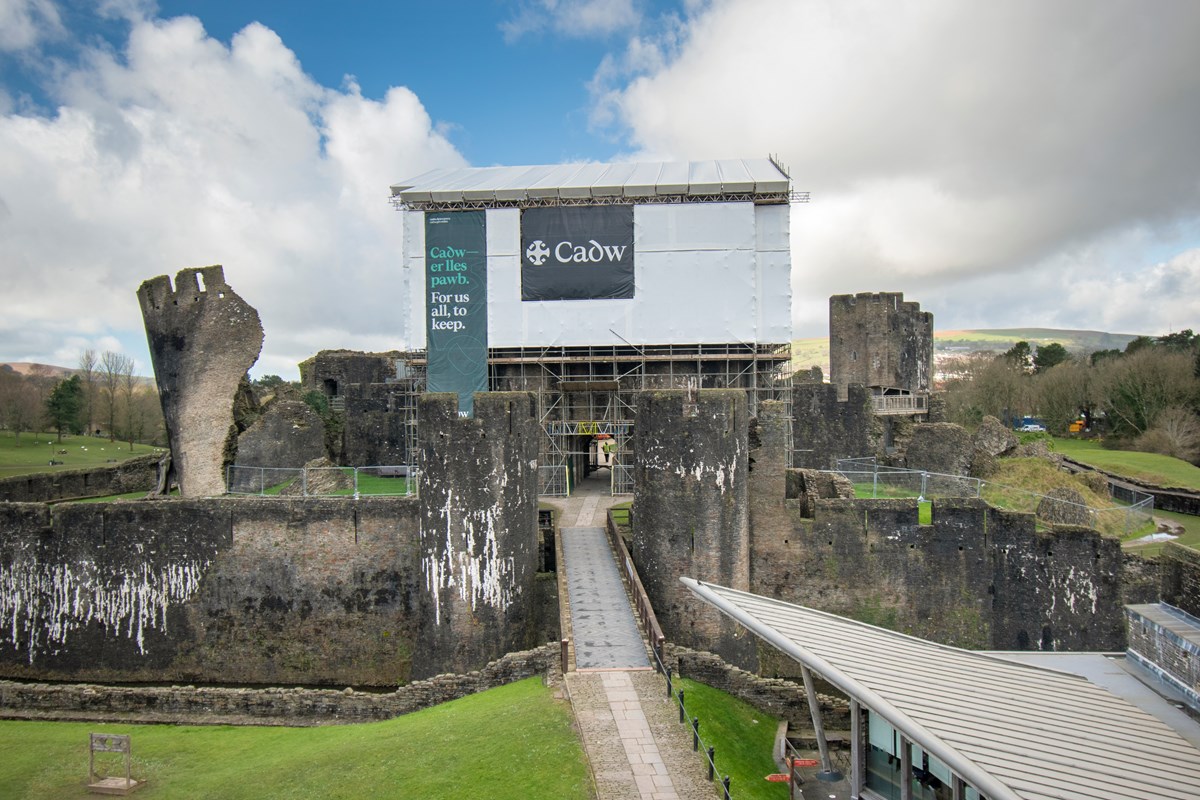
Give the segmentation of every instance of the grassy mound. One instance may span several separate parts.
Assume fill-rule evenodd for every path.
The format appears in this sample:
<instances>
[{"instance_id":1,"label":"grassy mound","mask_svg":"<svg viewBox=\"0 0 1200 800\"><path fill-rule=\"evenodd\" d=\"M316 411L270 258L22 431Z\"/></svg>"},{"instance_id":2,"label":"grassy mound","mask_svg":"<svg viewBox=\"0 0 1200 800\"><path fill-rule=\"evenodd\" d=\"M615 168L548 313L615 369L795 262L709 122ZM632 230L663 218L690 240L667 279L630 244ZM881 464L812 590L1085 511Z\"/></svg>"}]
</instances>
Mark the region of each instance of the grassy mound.
<instances>
[{"instance_id":1,"label":"grassy mound","mask_svg":"<svg viewBox=\"0 0 1200 800\"><path fill-rule=\"evenodd\" d=\"M88 732L132 733L133 777L149 781L135 796L139 798L222 798L226 800L282 798L356 798L384 797L500 799L559 798L585 800L591 796L591 782L579 742L572 729L569 705L554 699L550 690L533 678L385 722L312 728L133 725L118 724L0 721L0 798L87 798ZM118 772L114 755L110 772Z\"/></svg>"}]
</instances>

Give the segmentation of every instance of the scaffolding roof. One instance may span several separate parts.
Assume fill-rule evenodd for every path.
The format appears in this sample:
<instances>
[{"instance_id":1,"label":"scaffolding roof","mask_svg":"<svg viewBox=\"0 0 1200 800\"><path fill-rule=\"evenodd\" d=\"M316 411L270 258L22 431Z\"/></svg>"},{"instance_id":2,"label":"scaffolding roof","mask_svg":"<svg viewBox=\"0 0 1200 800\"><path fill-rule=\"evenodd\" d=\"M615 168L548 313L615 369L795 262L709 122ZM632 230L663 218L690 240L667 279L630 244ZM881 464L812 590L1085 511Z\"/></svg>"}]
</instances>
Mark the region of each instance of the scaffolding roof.
<instances>
[{"instance_id":1,"label":"scaffolding roof","mask_svg":"<svg viewBox=\"0 0 1200 800\"><path fill-rule=\"evenodd\" d=\"M604 163L501 167L436 169L391 185L392 198L402 203L517 202L558 199L573 200L628 198L632 201L667 196L715 197L776 196L789 191L790 178L769 158L678 162Z\"/></svg>"},{"instance_id":2,"label":"scaffolding roof","mask_svg":"<svg viewBox=\"0 0 1200 800\"><path fill-rule=\"evenodd\" d=\"M1200 783L1200 752L1161 720L1082 677L929 642L820 611L681 577L692 592L860 702L993 800L1090 799L1101 797L1144 798L1193 798Z\"/></svg>"}]
</instances>

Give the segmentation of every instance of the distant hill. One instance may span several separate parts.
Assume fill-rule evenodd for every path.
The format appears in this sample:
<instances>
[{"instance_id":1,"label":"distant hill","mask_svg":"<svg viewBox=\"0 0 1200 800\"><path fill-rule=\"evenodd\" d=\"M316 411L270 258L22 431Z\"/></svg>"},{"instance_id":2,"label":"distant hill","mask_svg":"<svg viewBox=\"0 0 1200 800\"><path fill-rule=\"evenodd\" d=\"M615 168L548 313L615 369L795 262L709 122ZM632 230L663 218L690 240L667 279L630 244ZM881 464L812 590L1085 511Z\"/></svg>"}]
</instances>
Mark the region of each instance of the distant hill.
<instances>
[{"instance_id":1,"label":"distant hill","mask_svg":"<svg viewBox=\"0 0 1200 800\"><path fill-rule=\"evenodd\" d=\"M987 351L1002 352L1009 349L1018 341L1025 341L1035 346L1057 342L1073 353L1089 353L1097 350L1112 349L1123 350L1137 335L1095 331L1037 328L934 331L935 361L948 356ZM827 379L829 375L829 349L827 337L796 340L792 341L792 361L794 370L806 369L814 365L820 367Z\"/></svg>"},{"instance_id":2,"label":"distant hill","mask_svg":"<svg viewBox=\"0 0 1200 800\"><path fill-rule=\"evenodd\" d=\"M0 362L0 371L10 370L24 376L33 376L48 377L56 381L61 380L77 373L78 369L28 362ZM135 380L139 385L154 384L154 377L135 376Z\"/></svg>"},{"instance_id":3,"label":"distant hill","mask_svg":"<svg viewBox=\"0 0 1200 800\"><path fill-rule=\"evenodd\" d=\"M75 370L58 366L27 362L0 362L0 369L6 367L19 374L27 376L32 375L48 376L58 379L74 374Z\"/></svg>"}]
</instances>

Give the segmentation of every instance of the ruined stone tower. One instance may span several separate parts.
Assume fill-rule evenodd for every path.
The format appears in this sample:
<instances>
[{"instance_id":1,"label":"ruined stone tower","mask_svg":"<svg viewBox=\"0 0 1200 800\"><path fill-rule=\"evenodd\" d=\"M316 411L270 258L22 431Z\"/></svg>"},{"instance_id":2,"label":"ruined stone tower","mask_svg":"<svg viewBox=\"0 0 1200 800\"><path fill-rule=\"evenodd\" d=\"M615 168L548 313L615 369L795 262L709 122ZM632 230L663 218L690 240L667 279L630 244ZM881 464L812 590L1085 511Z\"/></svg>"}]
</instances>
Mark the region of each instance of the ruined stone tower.
<instances>
[{"instance_id":1,"label":"ruined stone tower","mask_svg":"<svg viewBox=\"0 0 1200 800\"><path fill-rule=\"evenodd\" d=\"M850 383L868 387L875 394L927 394L932 386L933 315L920 310L919 302L904 302L902 293L861 293L854 295L835 295L830 297L830 382L838 387L840 398L844 400Z\"/></svg>"},{"instance_id":2,"label":"ruined stone tower","mask_svg":"<svg viewBox=\"0 0 1200 800\"><path fill-rule=\"evenodd\" d=\"M456 393L424 394L420 400L419 444L422 474L420 497L420 549L422 592L418 634L413 656L413 678L421 678L444 672L465 672L506 653L529 647L534 624L533 582L537 566L537 476L538 428L533 395L520 392L477 393L473 418L459 418Z\"/></svg>"},{"instance_id":3,"label":"ruined stone tower","mask_svg":"<svg viewBox=\"0 0 1200 800\"><path fill-rule=\"evenodd\" d=\"M742 590L749 590L748 425L746 392L736 390L665 390L641 392L638 397L635 436L636 451L633 556L666 637L677 644L713 651L740 665L753 665L754 647L745 636L738 638L735 625L697 599L678 580L682 575Z\"/></svg>"},{"instance_id":4,"label":"ruined stone tower","mask_svg":"<svg viewBox=\"0 0 1200 800\"><path fill-rule=\"evenodd\" d=\"M234 399L239 383L260 354L264 336L258 313L227 285L220 265L182 270L176 275L174 290L167 275L146 280L137 292L142 312L172 455L174 472L183 496L221 495L225 490L224 468L236 454L237 433L233 416Z\"/></svg>"}]
</instances>

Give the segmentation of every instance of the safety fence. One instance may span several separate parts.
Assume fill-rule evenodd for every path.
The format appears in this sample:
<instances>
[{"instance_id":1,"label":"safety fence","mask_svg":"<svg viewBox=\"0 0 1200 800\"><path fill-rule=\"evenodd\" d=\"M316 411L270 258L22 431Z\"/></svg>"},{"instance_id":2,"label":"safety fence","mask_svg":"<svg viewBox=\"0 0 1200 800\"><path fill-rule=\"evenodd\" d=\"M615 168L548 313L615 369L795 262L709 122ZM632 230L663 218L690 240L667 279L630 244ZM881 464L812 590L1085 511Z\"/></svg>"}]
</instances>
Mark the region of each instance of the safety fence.
<instances>
[{"instance_id":1,"label":"safety fence","mask_svg":"<svg viewBox=\"0 0 1200 800\"><path fill-rule=\"evenodd\" d=\"M414 465L391 465L348 467L319 467L285 468L232 465L227 468L227 493L237 495L322 497L327 496L418 496L421 471Z\"/></svg>"},{"instance_id":2,"label":"safety fence","mask_svg":"<svg viewBox=\"0 0 1200 800\"><path fill-rule=\"evenodd\" d=\"M571 492L568 467L564 465L539 465L538 470L538 495L549 496L569 497Z\"/></svg>"},{"instance_id":3,"label":"safety fence","mask_svg":"<svg viewBox=\"0 0 1200 800\"><path fill-rule=\"evenodd\" d=\"M656 671L665 677L667 697L677 704L680 724L689 724L692 730L693 752L702 752L707 762L707 776L709 781L715 781L718 773L715 763L715 747L706 744L699 734L700 721L698 717L688 717L684 690L675 691L672 678L672 670L664 665L665 639L638 573L622 537L612 510L607 515L606 530L618 567L626 582L644 632L649 641ZM731 800L732 796L730 790L731 778L727 773L720 781L723 800ZM632 512L627 519L632 525Z\"/></svg>"},{"instance_id":4,"label":"safety fence","mask_svg":"<svg viewBox=\"0 0 1200 800\"><path fill-rule=\"evenodd\" d=\"M835 471L854 484L857 496L872 498L902 498L915 497L921 500L944 498L981 498L1000 508L1036 514L1040 523L1050 525L1068 522L1084 525L1112 535L1126 536L1151 524L1155 501L1152 495L1123 487L1118 495L1110 482L1109 491L1115 502L1110 506L1092 506L968 476L952 475L879 465L874 457L838 459Z\"/></svg>"}]
</instances>

